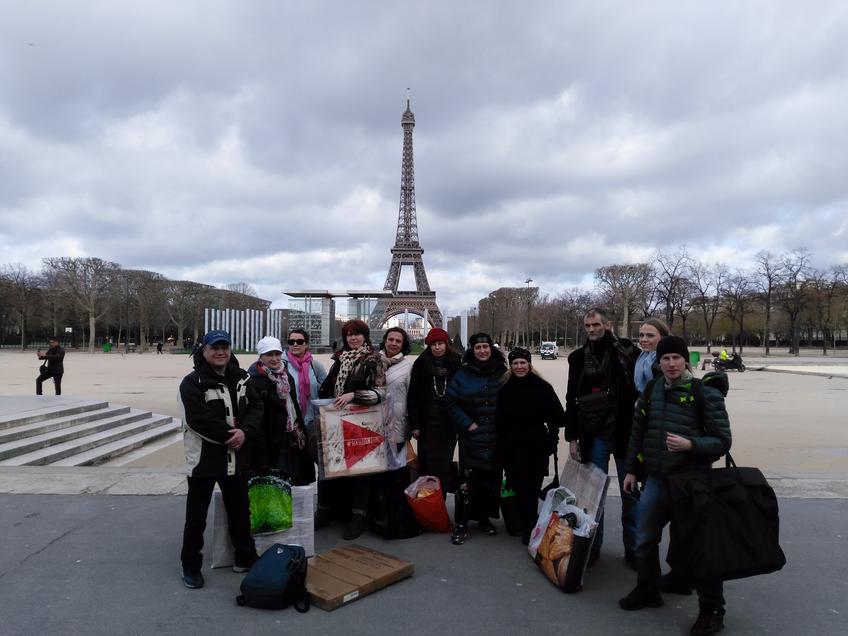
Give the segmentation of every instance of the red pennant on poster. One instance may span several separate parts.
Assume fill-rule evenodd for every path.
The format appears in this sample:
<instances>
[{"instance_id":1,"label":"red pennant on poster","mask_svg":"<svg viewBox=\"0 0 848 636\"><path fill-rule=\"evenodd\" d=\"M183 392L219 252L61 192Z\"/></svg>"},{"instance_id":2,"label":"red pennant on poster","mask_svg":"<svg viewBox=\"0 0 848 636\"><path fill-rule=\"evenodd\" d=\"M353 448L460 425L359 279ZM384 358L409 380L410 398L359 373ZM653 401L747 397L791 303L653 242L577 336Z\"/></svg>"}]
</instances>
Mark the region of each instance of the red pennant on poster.
<instances>
[{"instance_id":1,"label":"red pennant on poster","mask_svg":"<svg viewBox=\"0 0 848 636\"><path fill-rule=\"evenodd\" d=\"M342 424L344 443L344 455L346 464L348 469L361 460L375 448L383 444L385 440L385 436L351 421L342 418Z\"/></svg>"}]
</instances>

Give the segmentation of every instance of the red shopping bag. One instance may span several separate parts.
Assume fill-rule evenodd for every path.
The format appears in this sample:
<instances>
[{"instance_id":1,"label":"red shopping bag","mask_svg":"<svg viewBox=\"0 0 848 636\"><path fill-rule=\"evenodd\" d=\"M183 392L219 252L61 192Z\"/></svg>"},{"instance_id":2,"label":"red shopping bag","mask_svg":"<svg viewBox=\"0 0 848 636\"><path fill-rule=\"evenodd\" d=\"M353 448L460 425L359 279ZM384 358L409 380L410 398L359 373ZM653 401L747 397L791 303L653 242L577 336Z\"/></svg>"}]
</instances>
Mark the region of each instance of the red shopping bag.
<instances>
[{"instance_id":1,"label":"red shopping bag","mask_svg":"<svg viewBox=\"0 0 848 636\"><path fill-rule=\"evenodd\" d=\"M442 494L441 482L436 476L421 476L406 488L405 492L409 505L413 512L416 519L420 525L429 530L437 532L450 532L452 526Z\"/></svg>"}]
</instances>

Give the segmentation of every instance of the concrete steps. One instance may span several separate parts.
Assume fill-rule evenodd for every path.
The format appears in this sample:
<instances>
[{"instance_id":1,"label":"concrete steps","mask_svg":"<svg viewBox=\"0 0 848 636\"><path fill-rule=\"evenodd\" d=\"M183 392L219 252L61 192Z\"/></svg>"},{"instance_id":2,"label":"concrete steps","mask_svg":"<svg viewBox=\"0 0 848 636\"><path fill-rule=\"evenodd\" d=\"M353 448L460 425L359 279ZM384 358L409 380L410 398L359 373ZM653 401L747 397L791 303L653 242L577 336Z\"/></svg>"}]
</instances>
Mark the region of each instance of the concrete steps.
<instances>
[{"instance_id":1,"label":"concrete steps","mask_svg":"<svg viewBox=\"0 0 848 636\"><path fill-rule=\"evenodd\" d=\"M0 415L0 466L82 466L99 464L135 450L146 444L178 433L182 424L171 417L118 405L112 406L105 402L55 398L50 402L28 400L25 404L0 401L3 411Z\"/></svg>"}]
</instances>

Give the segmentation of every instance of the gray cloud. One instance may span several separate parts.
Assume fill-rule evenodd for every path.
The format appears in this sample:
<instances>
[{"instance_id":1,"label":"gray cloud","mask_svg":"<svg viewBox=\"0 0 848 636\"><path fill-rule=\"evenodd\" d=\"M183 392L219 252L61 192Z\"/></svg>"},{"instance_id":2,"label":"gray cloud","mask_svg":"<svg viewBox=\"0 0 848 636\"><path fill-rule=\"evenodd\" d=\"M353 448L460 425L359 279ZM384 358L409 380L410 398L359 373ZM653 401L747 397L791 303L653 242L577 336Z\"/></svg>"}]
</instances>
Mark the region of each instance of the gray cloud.
<instances>
[{"instance_id":1,"label":"gray cloud","mask_svg":"<svg viewBox=\"0 0 848 636\"><path fill-rule=\"evenodd\" d=\"M697 256L745 267L760 248L780 252L805 244L819 266L848 261L847 160L848 12L839 2L818 3L815 12L791 2L709 3L536 3L530 8L512 3L437 2L410 6L381 3L196 3L39 3L2 11L0 29L0 244L7 260L37 266L46 255L96 255L125 265L215 284L244 280L275 300L282 288L382 287L397 219L405 87L413 87L418 218L430 282L449 314L473 303L492 288L533 278L549 294L583 282L602 264L646 259L658 249L686 244Z\"/></svg>"}]
</instances>

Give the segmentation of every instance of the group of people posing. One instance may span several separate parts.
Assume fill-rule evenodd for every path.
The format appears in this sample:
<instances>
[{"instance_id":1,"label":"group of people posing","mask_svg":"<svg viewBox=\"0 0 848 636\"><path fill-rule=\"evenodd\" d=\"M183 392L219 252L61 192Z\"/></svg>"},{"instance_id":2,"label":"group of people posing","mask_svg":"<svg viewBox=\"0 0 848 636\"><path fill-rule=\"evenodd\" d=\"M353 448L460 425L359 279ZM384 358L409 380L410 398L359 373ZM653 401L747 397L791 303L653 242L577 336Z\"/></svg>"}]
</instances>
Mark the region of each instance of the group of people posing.
<instances>
[{"instance_id":1,"label":"group of people posing","mask_svg":"<svg viewBox=\"0 0 848 636\"><path fill-rule=\"evenodd\" d=\"M444 493L455 492L454 525L449 539L457 546L466 542L472 520L484 535L495 535L502 481L516 493L521 517L520 535L526 544L537 521L539 494L562 429L572 458L607 471L612 456L622 492L623 557L637 572L637 587L619 603L626 610L662 606L661 592L692 593L686 580L676 573L660 577L659 542L670 513L663 476L686 468L707 466L730 448L730 430L720 384L703 383L704 425L692 414L692 376L687 346L659 320L649 319L640 328L638 349L627 339L615 337L605 310L596 307L585 314L586 343L569 355L565 409L551 385L534 370L530 350L516 348L505 357L486 332L470 336L465 352L456 351L444 329L430 329L423 353L413 360L409 335L397 326L385 331L379 348L372 344L367 323L350 319L342 328L342 348L333 354L329 372L310 354L308 333L292 329L286 350L277 338L267 336L257 343L258 359L243 371L231 351L231 338L226 331L207 332L194 358L194 369L179 385L185 413L185 444L189 475L182 554L183 582L190 588L202 587L202 551L206 514L216 481L221 488L235 554L234 571L247 571L258 557L250 534L246 471L276 468L297 485L314 482L317 443L315 398L332 399L336 407L377 404L389 398L392 409L390 441L400 453L410 439L416 439L420 474L438 476ZM338 519L337 507L346 508L343 538L352 540L365 531L371 492L377 485L371 475L318 482L317 528ZM721 581L698 588L701 612L692 634L711 634L721 629L724 610ZM598 560L605 533L601 518L588 564Z\"/></svg>"}]
</instances>

